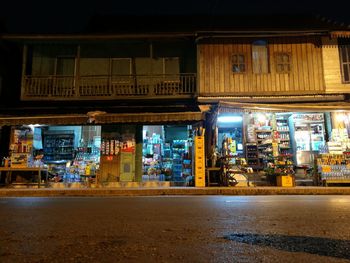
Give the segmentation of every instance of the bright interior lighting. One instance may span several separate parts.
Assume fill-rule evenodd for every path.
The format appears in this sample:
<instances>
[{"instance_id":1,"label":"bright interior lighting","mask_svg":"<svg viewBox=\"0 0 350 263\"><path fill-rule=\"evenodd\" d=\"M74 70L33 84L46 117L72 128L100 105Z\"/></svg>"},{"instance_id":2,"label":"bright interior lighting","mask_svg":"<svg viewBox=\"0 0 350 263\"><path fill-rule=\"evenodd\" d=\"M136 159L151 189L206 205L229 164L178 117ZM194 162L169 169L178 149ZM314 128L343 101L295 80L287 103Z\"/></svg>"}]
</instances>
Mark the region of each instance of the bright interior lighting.
<instances>
[{"instance_id":1,"label":"bright interior lighting","mask_svg":"<svg viewBox=\"0 0 350 263\"><path fill-rule=\"evenodd\" d=\"M30 124L28 125L33 132L34 130L34 128L42 126L39 124Z\"/></svg>"},{"instance_id":2,"label":"bright interior lighting","mask_svg":"<svg viewBox=\"0 0 350 263\"><path fill-rule=\"evenodd\" d=\"M260 123L262 123L266 121L266 116L263 114L258 114L257 118Z\"/></svg>"},{"instance_id":3,"label":"bright interior lighting","mask_svg":"<svg viewBox=\"0 0 350 263\"><path fill-rule=\"evenodd\" d=\"M336 116L336 120L339 122L341 122L345 121L346 117L344 114L337 114Z\"/></svg>"},{"instance_id":4,"label":"bright interior lighting","mask_svg":"<svg viewBox=\"0 0 350 263\"><path fill-rule=\"evenodd\" d=\"M240 122L244 119L240 116L219 116L217 121L223 123L227 123Z\"/></svg>"}]
</instances>

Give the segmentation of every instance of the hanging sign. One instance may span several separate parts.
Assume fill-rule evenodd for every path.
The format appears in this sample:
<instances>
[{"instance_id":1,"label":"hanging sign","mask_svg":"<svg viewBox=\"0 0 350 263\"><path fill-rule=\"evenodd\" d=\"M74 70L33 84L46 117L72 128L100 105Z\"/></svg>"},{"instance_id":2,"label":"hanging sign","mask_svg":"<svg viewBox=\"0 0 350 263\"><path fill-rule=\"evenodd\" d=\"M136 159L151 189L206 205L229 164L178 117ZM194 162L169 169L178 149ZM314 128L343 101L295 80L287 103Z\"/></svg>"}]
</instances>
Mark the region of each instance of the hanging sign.
<instances>
[{"instance_id":1,"label":"hanging sign","mask_svg":"<svg viewBox=\"0 0 350 263\"><path fill-rule=\"evenodd\" d=\"M324 114L322 113L313 114L309 113L311 114L293 114L293 121L298 122L296 121L309 122L319 122L324 120Z\"/></svg>"}]
</instances>

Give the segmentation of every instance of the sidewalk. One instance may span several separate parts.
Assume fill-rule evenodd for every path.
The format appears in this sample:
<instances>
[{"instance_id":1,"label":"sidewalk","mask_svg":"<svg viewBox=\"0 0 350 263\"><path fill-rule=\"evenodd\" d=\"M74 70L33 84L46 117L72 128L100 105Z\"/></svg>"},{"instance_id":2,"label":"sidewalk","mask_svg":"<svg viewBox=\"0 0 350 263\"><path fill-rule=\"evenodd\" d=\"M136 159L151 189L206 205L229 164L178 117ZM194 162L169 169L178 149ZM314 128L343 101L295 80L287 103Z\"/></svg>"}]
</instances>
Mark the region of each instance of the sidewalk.
<instances>
[{"instance_id":1,"label":"sidewalk","mask_svg":"<svg viewBox=\"0 0 350 263\"><path fill-rule=\"evenodd\" d=\"M0 188L0 197L47 197L70 196L80 197L99 196L148 196L171 195L350 195L350 187L307 187L304 186L300 187L220 187L208 187L204 188L194 187L169 187L147 188L87 188L73 189L69 188L65 189L54 189L50 188L34 189L16 189Z\"/></svg>"}]
</instances>

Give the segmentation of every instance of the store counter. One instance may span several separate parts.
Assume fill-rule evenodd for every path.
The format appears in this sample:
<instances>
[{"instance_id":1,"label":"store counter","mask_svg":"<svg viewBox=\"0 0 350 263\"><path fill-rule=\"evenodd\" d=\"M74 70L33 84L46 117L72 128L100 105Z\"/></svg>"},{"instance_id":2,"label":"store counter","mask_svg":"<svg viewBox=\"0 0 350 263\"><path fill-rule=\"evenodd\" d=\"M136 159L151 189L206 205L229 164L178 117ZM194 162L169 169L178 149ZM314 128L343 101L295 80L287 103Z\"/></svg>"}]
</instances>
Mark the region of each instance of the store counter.
<instances>
[{"instance_id":1,"label":"store counter","mask_svg":"<svg viewBox=\"0 0 350 263\"><path fill-rule=\"evenodd\" d=\"M36 172L37 174L37 179L38 187L40 188L41 183L41 179L42 173L43 171L45 174L46 183L48 180L48 170L47 168L37 167L28 167L22 168L4 167L0 167L0 183L2 180L3 172L7 173L6 174L4 179L5 185L11 184L12 182L12 172ZM23 183L21 184L25 184L27 183Z\"/></svg>"}]
</instances>

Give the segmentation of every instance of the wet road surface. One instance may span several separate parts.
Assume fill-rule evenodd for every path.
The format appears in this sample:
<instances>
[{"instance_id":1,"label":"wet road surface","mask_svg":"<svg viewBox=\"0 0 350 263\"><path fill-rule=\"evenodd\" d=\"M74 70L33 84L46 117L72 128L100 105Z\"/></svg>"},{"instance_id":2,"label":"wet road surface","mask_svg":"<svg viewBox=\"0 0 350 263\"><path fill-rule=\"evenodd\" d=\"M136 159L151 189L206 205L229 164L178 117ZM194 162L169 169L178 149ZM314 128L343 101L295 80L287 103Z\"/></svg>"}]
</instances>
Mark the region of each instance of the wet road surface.
<instances>
[{"instance_id":1,"label":"wet road surface","mask_svg":"<svg viewBox=\"0 0 350 263\"><path fill-rule=\"evenodd\" d=\"M163 196L153 197L93 197L19 198L0 198L0 262L171 262L350 262L350 196Z\"/></svg>"}]
</instances>

